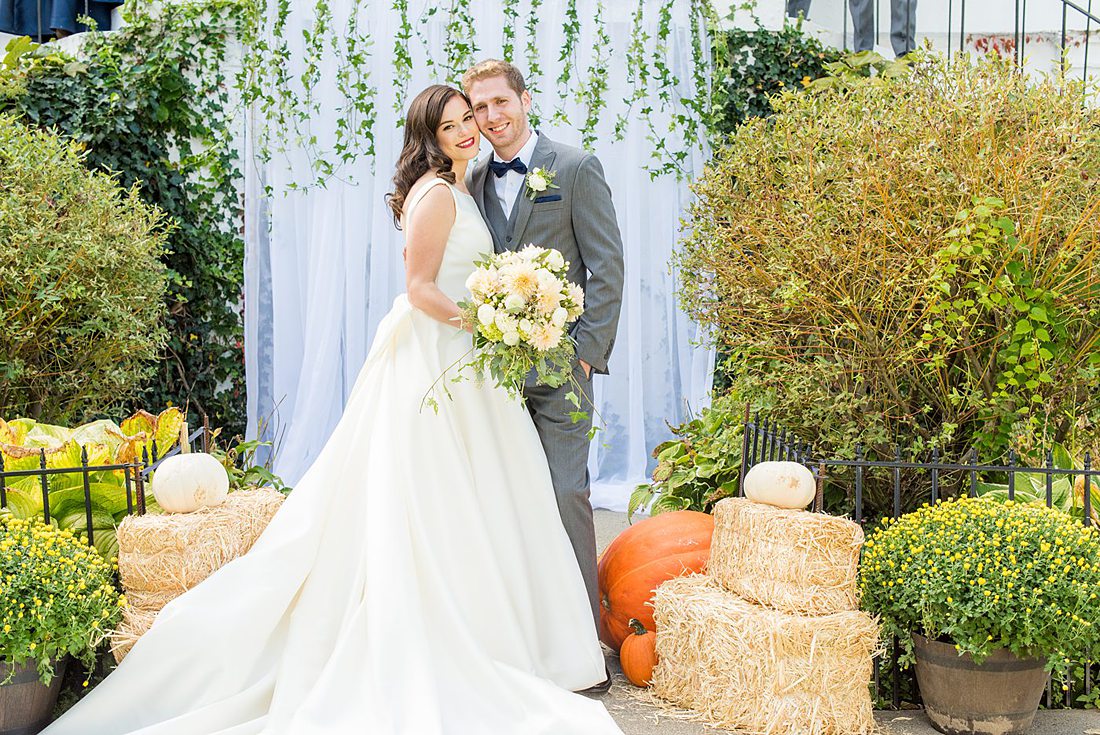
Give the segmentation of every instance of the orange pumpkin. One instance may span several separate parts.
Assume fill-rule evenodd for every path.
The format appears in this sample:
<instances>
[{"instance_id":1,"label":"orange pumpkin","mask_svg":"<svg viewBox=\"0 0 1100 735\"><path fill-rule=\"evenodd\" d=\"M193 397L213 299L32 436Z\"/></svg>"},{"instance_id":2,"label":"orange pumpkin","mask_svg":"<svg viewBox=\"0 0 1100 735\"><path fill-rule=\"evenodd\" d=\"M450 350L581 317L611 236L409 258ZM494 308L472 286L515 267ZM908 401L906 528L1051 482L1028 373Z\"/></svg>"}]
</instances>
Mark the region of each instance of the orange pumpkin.
<instances>
[{"instance_id":1,"label":"orange pumpkin","mask_svg":"<svg viewBox=\"0 0 1100 735\"><path fill-rule=\"evenodd\" d=\"M631 683L638 687L647 687L651 683L654 669L657 663L656 644L656 636L652 631L648 631L637 619L630 619L629 624L634 633L627 636L623 642L620 651L620 662L624 674Z\"/></svg>"},{"instance_id":2,"label":"orange pumpkin","mask_svg":"<svg viewBox=\"0 0 1100 735\"><path fill-rule=\"evenodd\" d=\"M606 549L599 561L598 580L601 606L600 639L617 652L630 631L629 621L634 617L648 630L654 629L651 601L656 587L664 581L685 574L701 572L709 557L714 521L710 514L694 511L676 511L657 515L635 524L621 533Z\"/></svg>"}]
</instances>

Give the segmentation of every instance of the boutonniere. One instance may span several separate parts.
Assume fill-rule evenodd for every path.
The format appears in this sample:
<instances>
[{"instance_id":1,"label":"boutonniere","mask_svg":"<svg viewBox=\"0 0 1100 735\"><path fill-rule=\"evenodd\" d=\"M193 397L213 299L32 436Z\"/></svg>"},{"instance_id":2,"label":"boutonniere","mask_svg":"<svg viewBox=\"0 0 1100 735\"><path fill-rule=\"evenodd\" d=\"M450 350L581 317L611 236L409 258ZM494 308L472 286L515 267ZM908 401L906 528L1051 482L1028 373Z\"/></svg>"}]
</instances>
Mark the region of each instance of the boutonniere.
<instances>
[{"instance_id":1,"label":"boutonniere","mask_svg":"<svg viewBox=\"0 0 1100 735\"><path fill-rule=\"evenodd\" d=\"M541 168L534 168L529 171L526 177L527 196L533 200L540 194L545 192L550 189L555 189L559 188L553 182L557 172L545 170Z\"/></svg>"}]
</instances>

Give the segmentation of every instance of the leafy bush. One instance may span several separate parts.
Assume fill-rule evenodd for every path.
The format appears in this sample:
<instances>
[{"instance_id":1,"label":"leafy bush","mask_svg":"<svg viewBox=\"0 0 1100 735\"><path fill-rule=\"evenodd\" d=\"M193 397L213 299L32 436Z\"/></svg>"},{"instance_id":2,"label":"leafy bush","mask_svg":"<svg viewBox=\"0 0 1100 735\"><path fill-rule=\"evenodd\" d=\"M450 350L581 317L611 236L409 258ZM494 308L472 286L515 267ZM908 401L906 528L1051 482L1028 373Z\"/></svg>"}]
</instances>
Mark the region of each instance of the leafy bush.
<instances>
[{"instance_id":1,"label":"leafy bush","mask_svg":"<svg viewBox=\"0 0 1100 735\"><path fill-rule=\"evenodd\" d=\"M712 56L714 65L711 101L713 111L710 126L714 143L719 146L746 119L755 117L766 118L773 112L771 97L784 91L800 89L809 82L822 76L828 63L836 61L842 52L824 46L816 39L803 33L800 22L789 22L779 31L737 28L712 30Z\"/></svg>"},{"instance_id":2,"label":"leafy bush","mask_svg":"<svg viewBox=\"0 0 1100 735\"><path fill-rule=\"evenodd\" d=\"M114 33L86 33L79 58L19 38L10 43L6 63L0 65L0 109L18 116L24 123L49 129L83 146L88 167L115 173L124 187L135 187L140 199L161 209L173 225L162 259L168 268L169 287L162 297L168 310L166 342L161 342L157 369L143 385L142 405L184 405L235 435L245 432L242 300L243 252L239 161L233 146L227 51L250 5L236 0L211 0L199 3L127 3L127 25ZM115 407L98 404L97 410L111 412ZM46 416L59 422L66 417Z\"/></svg>"},{"instance_id":3,"label":"leafy bush","mask_svg":"<svg viewBox=\"0 0 1100 735\"><path fill-rule=\"evenodd\" d=\"M1100 533L1054 509L981 498L964 498L926 507L885 524L867 539L863 551L860 576L863 608L880 617L886 635L898 635L911 660L913 631L934 639L945 636L979 662L998 648L1007 648L1017 655L1048 658L1050 667L1066 672L1070 659L1093 660L1100 652Z\"/></svg>"},{"instance_id":4,"label":"leafy bush","mask_svg":"<svg viewBox=\"0 0 1100 735\"><path fill-rule=\"evenodd\" d=\"M734 364L733 389L756 405L770 405L772 417L825 452L850 455L863 443L870 458L893 458L895 443L913 447L918 458L937 446L943 456L961 457L973 446L992 458L1013 445L1037 446L1074 439L1075 420L1100 410L1100 113L1083 105L1081 85L1051 79L1032 86L1005 61L958 58L920 60L909 73L847 78L813 92L782 94L769 121L748 120L696 186L690 233L677 257L684 309L713 330ZM887 508L889 485L868 486L868 505ZM924 492L907 478L908 508Z\"/></svg>"},{"instance_id":5,"label":"leafy bush","mask_svg":"<svg viewBox=\"0 0 1100 735\"><path fill-rule=\"evenodd\" d=\"M144 384L165 341L163 297L167 281L161 258L165 237L162 214L140 200L135 189L121 190L110 176L88 171L82 164L79 147L0 114L0 412L59 422L81 417L88 406L99 408L135 394Z\"/></svg>"},{"instance_id":6,"label":"leafy bush","mask_svg":"<svg viewBox=\"0 0 1100 735\"><path fill-rule=\"evenodd\" d=\"M92 551L70 531L56 529L37 520L0 517L0 661L20 665L29 660L35 661L41 681L48 684L54 675L54 665L64 656L73 655L89 668L94 662L98 645L114 626L124 603L113 583L113 564Z\"/></svg>"},{"instance_id":7,"label":"leafy bush","mask_svg":"<svg viewBox=\"0 0 1100 735\"><path fill-rule=\"evenodd\" d=\"M731 397L717 398L711 407L702 409L698 416L672 429L677 438L658 445L652 452L658 463L653 473L652 483L638 486L629 500L628 515L648 509L651 515L666 511L687 509L710 512L717 501L736 494L739 480L743 436L742 405L735 403Z\"/></svg>"}]
</instances>

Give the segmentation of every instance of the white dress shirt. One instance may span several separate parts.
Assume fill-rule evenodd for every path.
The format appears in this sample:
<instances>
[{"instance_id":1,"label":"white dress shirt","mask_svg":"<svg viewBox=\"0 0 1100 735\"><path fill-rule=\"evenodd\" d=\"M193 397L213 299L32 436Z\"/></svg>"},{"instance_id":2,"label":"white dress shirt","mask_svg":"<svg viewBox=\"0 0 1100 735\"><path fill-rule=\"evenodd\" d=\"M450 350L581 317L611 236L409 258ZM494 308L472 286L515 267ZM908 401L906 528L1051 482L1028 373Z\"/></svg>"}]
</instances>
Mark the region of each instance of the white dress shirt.
<instances>
[{"instance_id":1,"label":"white dress shirt","mask_svg":"<svg viewBox=\"0 0 1100 735\"><path fill-rule=\"evenodd\" d=\"M497 177L490 172L489 174L494 180L495 192L506 216L509 220L519 194L524 185L526 177L513 170L508 170L503 177ZM530 168L532 158L538 139L538 134L532 130L529 139L515 156ZM507 163L495 151L492 160Z\"/></svg>"}]
</instances>

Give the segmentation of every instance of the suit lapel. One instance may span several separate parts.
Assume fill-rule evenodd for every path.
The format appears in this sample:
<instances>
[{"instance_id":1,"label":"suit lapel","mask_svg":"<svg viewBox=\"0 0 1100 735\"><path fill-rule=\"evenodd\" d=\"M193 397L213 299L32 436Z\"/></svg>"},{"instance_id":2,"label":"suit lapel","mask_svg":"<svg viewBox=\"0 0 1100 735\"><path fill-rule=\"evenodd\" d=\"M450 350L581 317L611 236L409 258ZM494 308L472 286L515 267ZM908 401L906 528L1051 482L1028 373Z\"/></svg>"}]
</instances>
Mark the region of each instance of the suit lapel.
<instances>
[{"instance_id":1,"label":"suit lapel","mask_svg":"<svg viewBox=\"0 0 1100 735\"><path fill-rule=\"evenodd\" d=\"M494 250L500 253L503 249L503 235L493 225L493 219L488 215L485 189L487 185L488 162L493 158L491 152L487 158L476 165L471 176L471 191L484 221L486 222L494 243Z\"/></svg>"},{"instance_id":2,"label":"suit lapel","mask_svg":"<svg viewBox=\"0 0 1100 735\"><path fill-rule=\"evenodd\" d=\"M483 218L487 218L485 204L485 196L484 192L488 162L492 157L491 152L488 158L476 164L472 174L471 183L472 192Z\"/></svg>"},{"instance_id":3,"label":"suit lapel","mask_svg":"<svg viewBox=\"0 0 1100 735\"><path fill-rule=\"evenodd\" d=\"M515 250L521 246L521 237L524 232L533 209L533 200L529 195L525 181L521 187L513 213L513 217L509 221L512 236L511 249ZM545 135L540 134L533 153L529 169L540 168L550 171L556 156L552 143Z\"/></svg>"}]
</instances>

